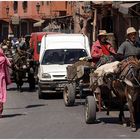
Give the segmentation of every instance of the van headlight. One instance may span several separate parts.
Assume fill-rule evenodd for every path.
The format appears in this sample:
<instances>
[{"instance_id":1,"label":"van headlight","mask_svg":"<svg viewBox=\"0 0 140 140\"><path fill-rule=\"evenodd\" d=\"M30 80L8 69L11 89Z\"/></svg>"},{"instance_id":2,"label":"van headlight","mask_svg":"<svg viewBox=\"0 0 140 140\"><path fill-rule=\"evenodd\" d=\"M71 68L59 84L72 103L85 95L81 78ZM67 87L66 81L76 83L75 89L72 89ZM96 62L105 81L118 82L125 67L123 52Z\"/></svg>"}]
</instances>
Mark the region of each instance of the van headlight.
<instances>
[{"instance_id":1,"label":"van headlight","mask_svg":"<svg viewBox=\"0 0 140 140\"><path fill-rule=\"evenodd\" d=\"M51 75L47 73L43 73L42 76L42 78L51 78Z\"/></svg>"}]
</instances>

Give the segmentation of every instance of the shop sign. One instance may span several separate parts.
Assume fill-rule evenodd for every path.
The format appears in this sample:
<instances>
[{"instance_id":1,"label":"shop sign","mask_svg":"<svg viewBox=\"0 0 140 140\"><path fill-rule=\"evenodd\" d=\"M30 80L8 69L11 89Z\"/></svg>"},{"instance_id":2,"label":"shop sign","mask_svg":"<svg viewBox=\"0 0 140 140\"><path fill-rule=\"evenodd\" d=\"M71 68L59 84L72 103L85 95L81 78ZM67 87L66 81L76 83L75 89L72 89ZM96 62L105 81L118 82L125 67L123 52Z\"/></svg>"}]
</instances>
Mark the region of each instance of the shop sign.
<instances>
[{"instance_id":1,"label":"shop sign","mask_svg":"<svg viewBox=\"0 0 140 140\"><path fill-rule=\"evenodd\" d=\"M12 24L14 25L18 25L20 20L19 17L20 16L15 16L11 17Z\"/></svg>"}]
</instances>

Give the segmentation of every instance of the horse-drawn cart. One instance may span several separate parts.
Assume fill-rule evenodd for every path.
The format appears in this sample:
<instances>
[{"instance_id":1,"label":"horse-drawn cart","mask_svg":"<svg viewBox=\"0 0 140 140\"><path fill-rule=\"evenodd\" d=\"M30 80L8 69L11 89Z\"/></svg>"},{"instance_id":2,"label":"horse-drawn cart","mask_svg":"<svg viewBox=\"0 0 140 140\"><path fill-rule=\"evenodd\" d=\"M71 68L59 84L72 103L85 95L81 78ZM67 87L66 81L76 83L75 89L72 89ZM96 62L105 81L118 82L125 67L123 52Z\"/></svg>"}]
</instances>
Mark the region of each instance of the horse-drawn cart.
<instances>
[{"instance_id":1,"label":"horse-drawn cart","mask_svg":"<svg viewBox=\"0 0 140 140\"><path fill-rule=\"evenodd\" d=\"M65 106L73 106L75 102L76 95L79 94L81 98L82 97L84 93L88 94L92 93L91 92L89 88L89 77L90 71L94 68L90 65L92 65L92 63L87 61L88 60L80 60L78 61L72 65L69 65L67 68L67 78L68 82L65 86L64 88L63 95Z\"/></svg>"},{"instance_id":2,"label":"horse-drawn cart","mask_svg":"<svg viewBox=\"0 0 140 140\"><path fill-rule=\"evenodd\" d=\"M106 93L108 94L110 98L109 98L108 102L110 102L112 96L111 95L112 91L117 98L120 104L119 105L119 109L120 113L119 114L119 121L125 126L127 126L127 122L125 118L124 111L124 106L127 102L128 103L128 107L130 114L130 123L131 131L135 132L137 129L137 122L139 122L139 118L138 117L140 113L140 97L139 93L140 87L140 61L136 59L138 58L132 57L130 57L120 62L116 61L109 64L106 64L100 67L93 72L95 73L90 74L90 88L91 86L93 92L93 96L88 96L86 97L85 108L85 117L86 123L94 123L96 120L96 103L94 89L95 91L96 87L101 87L102 89L101 85L103 85L107 87L108 90L109 88L110 93ZM107 110L108 114L109 116L109 110ZM111 69L109 69L109 66L111 66ZM111 105L109 104L108 108ZM97 71L98 69L98 73L96 73ZM97 74L97 78L96 76L95 74ZM101 71L101 76L100 74ZM102 91L101 94L102 96Z\"/></svg>"},{"instance_id":3,"label":"horse-drawn cart","mask_svg":"<svg viewBox=\"0 0 140 140\"><path fill-rule=\"evenodd\" d=\"M28 82L29 84L29 88L32 89L35 87L34 72L34 65L31 53L27 51L30 51L28 50L25 52L17 53L13 56L12 63L12 72L11 76L14 83L15 82L17 85L17 89L21 91L22 91L22 86L24 82Z\"/></svg>"},{"instance_id":4,"label":"horse-drawn cart","mask_svg":"<svg viewBox=\"0 0 140 140\"><path fill-rule=\"evenodd\" d=\"M96 100L98 99L98 106L100 112L101 110L101 106L103 106L102 104L106 103L107 110L107 114L109 114L109 108L111 103L110 98L111 100L112 95L114 95L111 91L111 81L114 77L114 72L117 67L117 66L119 63L117 60L116 62L108 63L99 67L94 71L93 70L90 74L90 88L92 92L92 96L88 96L86 97L85 106L85 117L86 123L94 123L96 119L96 108L97 104ZM105 76L106 78L108 80L105 80Z\"/></svg>"},{"instance_id":5,"label":"horse-drawn cart","mask_svg":"<svg viewBox=\"0 0 140 140\"><path fill-rule=\"evenodd\" d=\"M86 59L78 61L72 65L69 65L67 68L67 78L68 82L64 88L63 97L65 105L66 106L73 106L75 102L76 95L79 94L81 98L84 95L86 95L85 104L85 117L86 123L94 123L94 122L96 119L96 113L97 107L101 112L101 105L102 107L101 99L101 95L98 93L94 93L96 92L100 92L97 90L101 90L98 87L99 85L102 90L102 92L110 92L110 91L105 84L105 86L101 86L103 85L103 79L102 75L96 75L96 73L94 73L96 70L96 68L92 66L92 60L88 58L84 58ZM109 95L108 93L107 96ZM100 68L99 69L100 71Z\"/></svg>"}]
</instances>

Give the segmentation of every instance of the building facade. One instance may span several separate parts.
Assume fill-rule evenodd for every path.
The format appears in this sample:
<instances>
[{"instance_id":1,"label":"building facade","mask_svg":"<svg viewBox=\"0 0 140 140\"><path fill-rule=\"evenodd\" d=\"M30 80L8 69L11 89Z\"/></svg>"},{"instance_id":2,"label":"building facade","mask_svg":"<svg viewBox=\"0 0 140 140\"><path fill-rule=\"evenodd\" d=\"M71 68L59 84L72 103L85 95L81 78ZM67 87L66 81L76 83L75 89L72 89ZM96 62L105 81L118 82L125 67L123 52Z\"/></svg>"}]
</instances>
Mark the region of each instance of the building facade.
<instances>
[{"instance_id":1,"label":"building facade","mask_svg":"<svg viewBox=\"0 0 140 140\"><path fill-rule=\"evenodd\" d=\"M93 11L94 13L96 9L96 22L95 29L96 39L97 37L98 32L100 29L104 29L109 33L114 33L110 35L113 35L115 40L115 41L117 44L116 48L117 50L119 46L126 38L126 31L128 27L133 26L137 31L140 30L140 2L138 1L107 1L105 2L93 2L92 7L95 10Z\"/></svg>"},{"instance_id":2,"label":"building facade","mask_svg":"<svg viewBox=\"0 0 140 140\"><path fill-rule=\"evenodd\" d=\"M13 35L16 37L24 36L33 32L40 31L50 23L51 23L54 21L60 21L60 26L64 26L61 21L65 20L73 22L71 20L71 19L73 8L73 4L72 2L64 1L0 1L0 35L1 39L9 37L7 36L9 35ZM65 21L63 24L66 24Z\"/></svg>"},{"instance_id":3,"label":"building facade","mask_svg":"<svg viewBox=\"0 0 140 140\"><path fill-rule=\"evenodd\" d=\"M140 2L138 1L93 1L89 2L89 1L84 3L84 7L85 9L83 15L89 16L86 19L86 31L89 37L91 43L93 43L96 41L98 34L99 30L105 30L110 34L108 35L109 39L113 42L113 44L117 50L119 46L125 39L126 37L126 31L128 27L133 26L137 31L140 30ZM91 13L91 14L88 13L92 12Z\"/></svg>"}]
</instances>

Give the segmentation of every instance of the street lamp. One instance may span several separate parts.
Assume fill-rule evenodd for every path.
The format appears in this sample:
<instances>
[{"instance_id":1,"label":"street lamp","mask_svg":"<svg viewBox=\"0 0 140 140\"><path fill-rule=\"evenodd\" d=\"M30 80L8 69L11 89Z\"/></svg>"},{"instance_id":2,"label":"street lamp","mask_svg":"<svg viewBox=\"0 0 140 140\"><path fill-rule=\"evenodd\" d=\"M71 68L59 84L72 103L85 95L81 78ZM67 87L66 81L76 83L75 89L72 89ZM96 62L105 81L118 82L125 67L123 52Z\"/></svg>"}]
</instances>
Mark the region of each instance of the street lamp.
<instances>
[{"instance_id":1,"label":"street lamp","mask_svg":"<svg viewBox=\"0 0 140 140\"><path fill-rule=\"evenodd\" d=\"M37 12L39 15L40 8L40 4L38 3L37 2L36 7Z\"/></svg>"}]
</instances>

